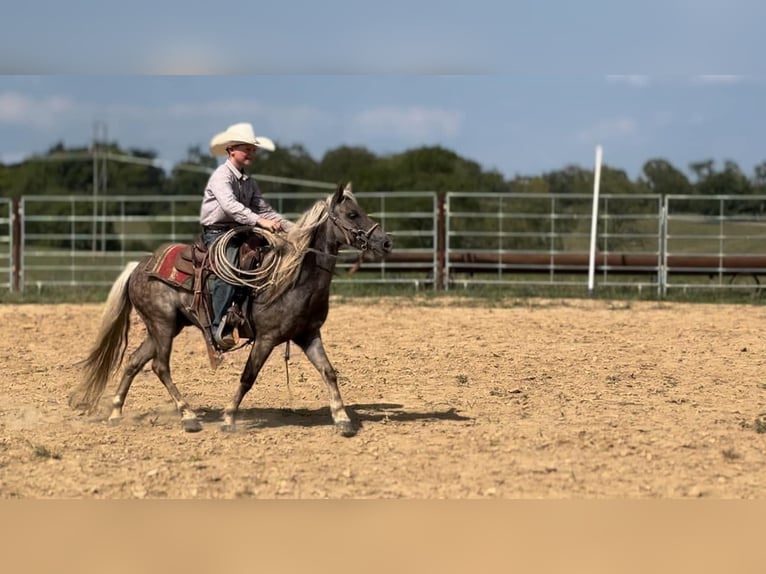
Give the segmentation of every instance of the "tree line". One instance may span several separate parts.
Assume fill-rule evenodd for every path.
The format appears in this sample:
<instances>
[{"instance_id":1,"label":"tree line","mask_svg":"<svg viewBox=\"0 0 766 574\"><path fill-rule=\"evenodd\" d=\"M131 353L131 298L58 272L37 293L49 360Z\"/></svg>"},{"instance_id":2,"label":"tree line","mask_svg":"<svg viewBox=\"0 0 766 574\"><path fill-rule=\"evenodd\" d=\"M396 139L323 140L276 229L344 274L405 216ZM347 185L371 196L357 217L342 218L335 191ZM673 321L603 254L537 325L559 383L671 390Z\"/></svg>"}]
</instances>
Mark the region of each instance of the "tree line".
<instances>
[{"instance_id":1,"label":"tree line","mask_svg":"<svg viewBox=\"0 0 766 574\"><path fill-rule=\"evenodd\" d=\"M497 170L484 168L477 162L460 156L451 150L438 146L421 147L394 154L377 155L363 147L342 146L329 150L317 161L300 144L278 145L276 152L256 155L251 169L251 173L336 183L352 179L356 189L368 191L442 191L529 192L547 194L592 193L594 170L574 165L539 174L519 174L507 179ZM646 161L639 176L632 181L624 170L606 165L601 168L601 193L624 194L757 195L766 193L766 161L756 166L753 175L745 174L734 161L726 160L719 166L712 158L687 165L692 177L666 159L654 158ZM214 168L219 161L197 146L188 148L186 158L168 171L150 163L158 157L155 151L142 149L124 149L114 142L103 145L99 151L135 158L145 163L108 162L108 192L119 195L165 194L186 195L201 194L208 177L203 168ZM0 164L0 197L35 195L90 194L94 184L94 169L90 148L68 148L59 142L43 154L14 165ZM284 184L260 183L265 192L295 190L294 186Z\"/></svg>"},{"instance_id":2,"label":"tree line","mask_svg":"<svg viewBox=\"0 0 766 574\"><path fill-rule=\"evenodd\" d=\"M256 155L251 170L252 174L334 183L353 181L355 190L368 191L498 192L525 193L525 198L513 206L527 214L547 213L546 195L590 195L593 190L593 169L573 165L536 175L516 175L510 178L440 146L421 147L390 155L377 155L362 147L342 146L328 151L316 161L302 145L278 145L276 151ZM197 146L188 148L186 159L166 170L156 165L157 155L153 150L123 148L113 142L99 144L95 163L90 148L68 148L59 142L43 154L14 165L0 165L0 197L90 195L96 185L101 195L117 196L168 195L201 196L210 172L220 161ZM760 214L766 210L766 202L754 201L747 196L766 195L766 161L755 168L755 174L747 176L734 161L726 161L720 166L711 159L688 165L692 178L666 159L656 158L645 162L641 173L634 181L622 170L606 165L601 168L601 194L681 194L694 196L732 195L743 199L727 202L727 213ZM533 239L517 239L517 249L548 248L544 233L545 219L531 216L520 223ZM161 215L165 204L138 200L120 207L129 215ZM424 198L387 200L387 204L394 212L428 211L431 207ZM477 214L493 214L496 208L492 200L478 196L462 200L460 209ZM716 201L678 201L674 205L694 214L717 215L719 207ZM260 185L265 194L314 191L318 189L260 180ZM67 234L71 229L65 222L29 224L28 232ZM64 202L51 201L37 206L47 215L71 215L71 207ZM624 206L627 211L651 214L656 210L656 202L632 199ZM495 217L474 219L470 224L480 226L482 231L494 231L500 220ZM581 202L564 198L556 202L561 212L576 211ZM129 157L132 161L108 161L105 169L97 167L98 157L108 153L116 157ZM392 231L403 225L424 226L429 222L416 220L391 221ZM88 204L78 206L87 221L77 224L85 237L88 233ZM178 214L196 215L200 206L189 204L179 208ZM427 247L427 238L408 239L412 247ZM560 232L576 222L564 220L557 223ZM621 207L613 201L609 208L619 214ZM120 246L112 241L106 248L115 249ZM85 238L77 241L86 247L89 240ZM51 244L67 243L62 240L51 240ZM611 225L630 225L616 220ZM458 228L470 223L457 222ZM106 176L100 183L94 180Z\"/></svg>"}]
</instances>

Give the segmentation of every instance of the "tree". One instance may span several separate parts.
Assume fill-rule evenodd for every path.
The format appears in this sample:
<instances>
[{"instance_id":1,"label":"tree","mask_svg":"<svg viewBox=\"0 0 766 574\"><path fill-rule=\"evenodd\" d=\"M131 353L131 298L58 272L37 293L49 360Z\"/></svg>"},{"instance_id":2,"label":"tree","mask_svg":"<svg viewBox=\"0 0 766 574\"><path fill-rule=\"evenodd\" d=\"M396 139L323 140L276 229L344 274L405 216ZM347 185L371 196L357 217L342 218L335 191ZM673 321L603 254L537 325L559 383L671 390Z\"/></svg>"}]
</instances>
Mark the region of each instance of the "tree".
<instances>
[{"instance_id":1,"label":"tree","mask_svg":"<svg viewBox=\"0 0 766 574\"><path fill-rule=\"evenodd\" d=\"M593 187L593 174L591 170L587 170L575 165L570 165L560 170L545 173L542 177L548 183L550 194L583 194L592 193Z\"/></svg>"},{"instance_id":2,"label":"tree","mask_svg":"<svg viewBox=\"0 0 766 574\"><path fill-rule=\"evenodd\" d=\"M107 190L110 195L123 195L160 194L165 191L166 178L164 170L152 163L157 159L156 151L134 148L124 151L116 144L110 144L107 149L108 153L113 154L116 158L107 162L108 180Z\"/></svg>"},{"instance_id":3,"label":"tree","mask_svg":"<svg viewBox=\"0 0 766 574\"><path fill-rule=\"evenodd\" d=\"M662 195L673 194L692 194L694 189L691 183L684 173L674 167L671 163L666 160L658 158L648 160L644 165L642 171L644 177L639 177L639 182L645 185L650 193L654 193Z\"/></svg>"},{"instance_id":4,"label":"tree","mask_svg":"<svg viewBox=\"0 0 766 574\"><path fill-rule=\"evenodd\" d=\"M713 170L702 180L698 182L696 186L699 193L706 196L717 195L730 195L744 198L753 194L754 189L750 181L735 162L728 160L724 162L724 169L717 172ZM741 213L747 212L760 211L762 207L759 202L758 206L752 202L734 200L726 202L724 209L730 212ZM720 206L707 203L704 207L704 212L710 214L719 214Z\"/></svg>"},{"instance_id":5,"label":"tree","mask_svg":"<svg viewBox=\"0 0 766 574\"><path fill-rule=\"evenodd\" d=\"M706 174L704 178L696 184L697 189L700 194L707 195L748 195L752 193L753 188L749 180L736 163L728 159L724 164L724 169L718 172L711 168Z\"/></svg>"},{"instance_id":6,"label":"tree","mask_svg":"<svg viewBox=\"0 0 766 574\"><path fill-rule=\"evenodd\" d=\"M283 146L278 144L274 152L258 152L253 161L250 171L254 174L265 174L281 177L303 179L316 179L317 163L302 145L296 144L289 146ZM286 191L294 191L294 187L279 185L269 188L273 190Z\"/></svg>"},{"instance_id":7,"label":"tree","mask_svg":"<svg viewBox=\"0 0 766 574\"><path fill-rule=\"evenodd\" d=\"M766 193L766 161L765 161L755 166L754 171L753 185L759 194Z\"/></svg>"},{"instance_id":8,"label":"tree","mask_svg":"<svg viewBox=\"0 0 766 574\"><path fill-rule=\"evenodd\" d=\"M173 167L166 188L168 193L174 195L197 195L201 196L210 174L218 166L218 161L212 154L203 152L199 146L192 146L187 149L187 156L185 160Z\"/></svg>"},{"instance_id":9,"label":"tree","mask_svg":"<svg viewBox=\"0 0 766 574\"><path fill-rule=\"evenodd\" d=\"M218 164L218 160L211 153L203 151L199 145L194 145L187 148L187 157L184 163L211 169L211 170L216 168Z\"/></svg>"},{"instance_id":10,"label":"tree","mask_svg":"<svg viewBox=\"0 0 766 574\"><path fill-rule=\"evenodd\" d=\"M709 159L703 161L691 163L689 167L696 176L698 182L703 180L713 174L714 170L714 160Z\"/></svg>"},{"instance_id":11,"label":"tree","mask_svg":"<svg viewBox=\"0 0 766 574\"><path fill-rule=\"evenodd\" d=\"M365 148L361 147L343 146L327 151L320 161L317 167L317 179L334 182L353 181L357 189L368 189L375 186L375 182L369 180L369 175L374 172L374 166L379 160L374 154Z\"/></svg>"}]
</instances>

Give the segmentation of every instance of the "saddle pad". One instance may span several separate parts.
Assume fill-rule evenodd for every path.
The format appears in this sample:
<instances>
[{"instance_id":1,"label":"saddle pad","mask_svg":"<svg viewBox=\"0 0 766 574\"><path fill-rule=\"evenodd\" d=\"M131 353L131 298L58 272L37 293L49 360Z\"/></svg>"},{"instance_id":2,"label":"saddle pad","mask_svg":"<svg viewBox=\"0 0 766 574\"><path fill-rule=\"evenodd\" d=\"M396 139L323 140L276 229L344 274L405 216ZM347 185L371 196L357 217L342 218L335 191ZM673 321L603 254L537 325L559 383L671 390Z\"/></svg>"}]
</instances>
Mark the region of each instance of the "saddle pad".
<instances>
[{"instance_id":1,"label":"saddle pad","mask_svg":"<svg viewBox=\"0 0 766 574\"><path fill-rule=\"evenodd\" d=\"M186 272L179 269L176 265L176 259L180 257L180 253L187 245L174 243L166 246L156 253L153 257L147 269L148 274L173 286L179 287L189 291L193 291L193 276Z\"/></svg>"}]
</instances>

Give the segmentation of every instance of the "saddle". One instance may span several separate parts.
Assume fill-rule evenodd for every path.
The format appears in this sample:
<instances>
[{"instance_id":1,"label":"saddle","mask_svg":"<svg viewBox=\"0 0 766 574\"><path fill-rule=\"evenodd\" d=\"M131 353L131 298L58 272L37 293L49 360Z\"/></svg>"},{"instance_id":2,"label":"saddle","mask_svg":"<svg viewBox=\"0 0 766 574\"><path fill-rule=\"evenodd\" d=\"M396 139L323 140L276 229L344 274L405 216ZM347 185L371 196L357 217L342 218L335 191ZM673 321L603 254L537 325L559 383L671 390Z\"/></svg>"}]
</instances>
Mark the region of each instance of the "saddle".
<instances>
[{"instance_id":1,"label":"saddle","mask_svg":"<svg viewBox=\"0 0 766 574\"><path fill-rule=\"evenodd\" d=\"M208 348L211 364L214 369L220 362L221 350L215 345L210 330L212 319L212 303L208 280L211 274L218 276L209 256L208 248L199 233L191 244L175 243L164 244L154 253L146 268L149 276L178 289L193 293L192 301L184 310L188 319L202 330ZM239 267L244 270L252 271L260 266L264 255L270 246L264 237L250 230L239 247ZM239 336L245 339L245 343L254 340L255 330L249 318L248 307L251 302L248 292L244 297L236 297L226 317L227 322L235 326Z\"/></svg>"}]
</instances>

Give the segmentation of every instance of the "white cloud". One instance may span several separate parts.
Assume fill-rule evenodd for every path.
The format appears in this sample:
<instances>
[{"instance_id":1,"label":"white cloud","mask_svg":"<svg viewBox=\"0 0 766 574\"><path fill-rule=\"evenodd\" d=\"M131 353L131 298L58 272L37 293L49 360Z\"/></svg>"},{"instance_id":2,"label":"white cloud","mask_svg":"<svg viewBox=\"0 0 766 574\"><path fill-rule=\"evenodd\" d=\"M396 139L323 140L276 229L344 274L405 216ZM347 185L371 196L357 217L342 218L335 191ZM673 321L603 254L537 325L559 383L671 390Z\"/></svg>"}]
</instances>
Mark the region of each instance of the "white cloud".
<instances>
[{"instance_id":1,"label":"white cloud","mask_svg":"<svg viewBox=\"0 0 766 574\"><path fill-rule=\"evenodd\" d=\"M302 142L309 140L311 134L324 134L324 139L329 134L337 130L338 119L332 115L313 107L304 105L293 106L265 108L258 117L264 129L268 129L280 139Z\"/></svg>"},{"instance_id":2,"label":"white cloud","mask_svg":"<svg viewBox=\"0 0 766 574\"><path fill-rule=\"evenodd\" d=\"M741 83L746 80L747 76L734 74L700 74L702 75L697 75L692 78L692 83L700 85L729 85Z\"/></svg>"},{"instance_id":3,"label":"white cloud","mask_svg":"<svg viewBox=\"0 0 766 574\"><path fill-rule=\"evenodd\" d=\"M288 106L271 106L255 99L221 99L202 102L174 102L164 107L149 107L133 105L115 104L109 106L105 109L110 116L147 123L160 121L166 125L170 122L206 121L211 120L218 122L250 121L254 123L257 132L260 125L267 124L279 127L283 125L296 126L322 123L326 122L326 114L315 108L306 105Z\"/></svg>"},{"instance_id":4,"label":"white cloud","mask_svg":"<svg viewBox=\"0 0 766 574\"><path fill-rule=\"evenodd\" d=\"M0 164L9 165L17 164L23 162L27 158L33 154L30 152L26 152L11 151L7 152L0 153Z\"/></svg>"},{"instance_id":5,"label":"white cloud","mask_svg":"<svg viewBox=\"0 0 766 574\"><path fill-rule=\"evenodd\" d=\"M596 143L633 136L638 132L638 125L635 119L626 117L612 119L603 120L590 127L583 130L578 134L578 139L583 142L590 143Z\"/></svg>"},{"instance_id":6,"label":"white cloud","mask_svg":"<svg viewBox=\"0 0 766 574\"><path fill-rule=\"evenodd\" d=\"M106 123L107 138L124 146L155 150L160 157L175 160L183 155L188 146L197 144L204 147L214 133L237 121L252 121L257 132L286 144L300 142L312 152L321 154L328 144L328 135L333 143L342 140L370 142L370 140L386 141L397 146L438 142L452 139L460 133L464 120L463 114L455 110L417 106L403 107L392 106L373 108L348 116L330 112L311 105L273 105L254 97L222 98L200 102L184 101L182 93L175 101L160 106L135 104L127 100L103 104L62 95L35 97L9 91L0 93L0 125L19 130L34 127L37 134L25 133L23 146L40 150L59 140L66 141L68 145L87 145L93 136L94 120Z\"/></svg>"},{"instance_id":7,"label":"white cloud","mask_svg":"<svg viewBox=\"0 0 766 574\"><path fill-rule=\"evenodd\" d=\"M2 92L0 96L0 123L23 125L44 129L53 126L64 116L73 114L77 108L77 104L67 97L53 96L46 98L36 99L13 92Z\"/></svg>"},{"instance_id":8,"label":"white cloud","mask_svg":"<svg viewBox=\"0 0 766 574\"><path fill-rule=\"evenodd\" d=\"M382 107L366 110L355 115L352 119L352 128L367 136L400 138L409 141L419 141L454 137L460 130L463 119L462 113L457 111L434 108L426 108L414 107Z\"/></svg>"},{"instance_id":9,"label":"white cloud","mask_svg":"<svg viewBox=\"0 0 766 574\"><path fill-rule=\"evenodd\" d=\"M188 146L199 145L205 149L211 137L231 123L243 121L252 122L256 133L276 139L279 145L298 142L311 149L311 143L326 140L328 134L337 134L340 120L318 108L306 105L271 105L258 99L238 98L227 99L223 98L201 102L189 102L177 101L164 106L149 106L113 104L105 108L104 118L109 128L109 137L125 145L156 150L160 156L172 155L173 159L182 156ZM318 153L324 149L320 146L311 151Z\"/></svg>"},{"instance_id":10,"label":"white cloud","mask_svg":"<svg viewBox=\"0 0 766 574\"><path fill-rule=\"evenodd\" d=\"M621 84L625 84L632 87L641 88L648 86L650 83L650 77L646 75L639 75L635 74L631 75L614 74L606 76L606 80L608 83Z\"/></svg>"},{"instance_id":11,"label":"white cloud","mask_svg":"<svg viewBox=\"0 0 766 574\"><path fill-rule=\"evenodd\" d=\"M197 118L201 116L208 117L216 117L220 116L223 110L227 113L251 118L261 116L266 113L265 106L255 99L227 99L225 100L216 100L207 102L193 103L173 103L162 113L174 118L186 120L190 118Z\"/></svg>"},{"instance_id":12,"label":"white cloud","mask_svg":"<svg viewBox=\"0 0 766 574\"><path fill-rule=\"evenodd\" d=\"M198 143L204 147L214 133L237 121L252 121L257 132L284 142L306 142L320 135L338 132L339 119L317 108L306 105L270 105L254 98L224 98L200 102L184 102L181 94L178 100L160 106L136 104L117 101L104 105L60 95L35 97L12 91L0 92L0 128L5 125L8 129L25 130L24 145L32 149L44 149L54 141L66 139L70 145L86 145L93 136L94 120L105 122L108 131L107 138L125 146L157 150L160 155L171 154L175 157L183 154L187 146ZM15 160L19 154L0 149L5 162ZM80 134L77 142L71 141L73 134Z\"/></svg>"}]
</instances>

